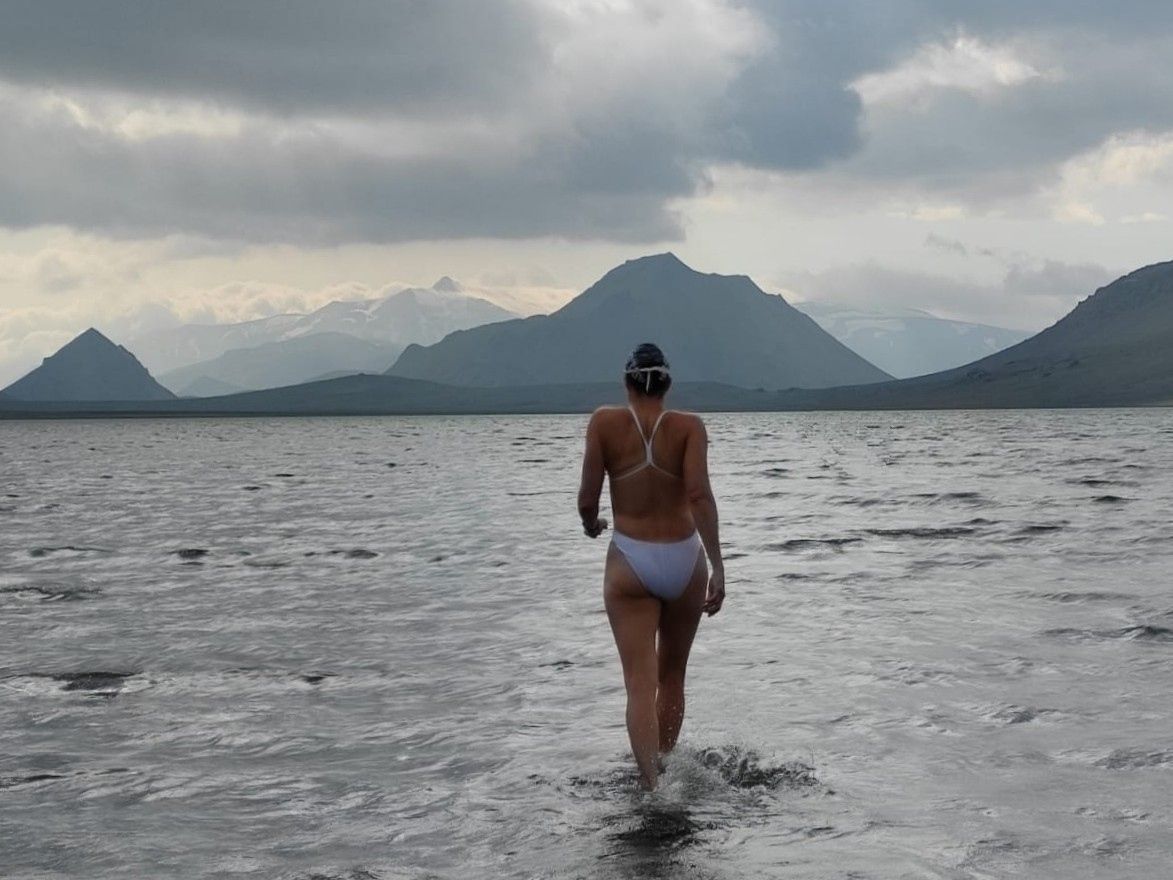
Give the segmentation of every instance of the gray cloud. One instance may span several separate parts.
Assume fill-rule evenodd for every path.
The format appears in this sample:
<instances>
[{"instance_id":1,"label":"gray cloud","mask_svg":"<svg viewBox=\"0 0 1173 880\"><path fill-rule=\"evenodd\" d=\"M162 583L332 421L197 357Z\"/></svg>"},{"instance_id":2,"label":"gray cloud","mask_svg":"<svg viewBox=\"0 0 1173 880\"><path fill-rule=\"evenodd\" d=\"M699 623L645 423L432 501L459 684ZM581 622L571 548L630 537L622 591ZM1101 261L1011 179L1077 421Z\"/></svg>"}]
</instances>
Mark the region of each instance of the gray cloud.
<instances>
[{"instance_id":1,"label":"gray cloud","mask_svg":"<svg viewBox=\"0 0 1173 880\"><path fill-rule=\"evenodd\" d=\"M217 3L197 6L122 1L114 3L21 3L11 16L18 24L0 33L0 77L27 87L0 92L0 169L0 226L61 224L118 235L185 233L253 241L319 242L420 240L477 236L511 238L541 235L643 242L680 238L681 226L668 204L705 183L696 141L675 106L648 112L647 100L596 101L593 81L545 82L551 44L566 22L521 0L468 3ZM85 94L109 88L126 97L110 116L159 96L212 103L233 114L227 134L188 128L137 139L111 128L99 101L97 124L49 101L37 89L46 83Z\"/></svg>"},{"instance_id":2,"label":"gray cloud","mask_svg":"<svg viewBox=\"0 0 1173 880\"><path fill-rule=\"evenodd\" d=\"M929 233L926 238L924 243L926 247L932 248L944 252L968 257L969 251L966 245L960 241L942 236L935 233Z\"/></svg>"},{"instance_id":3,"label":"gray cloud","mask_svg":"<svg viewBox=\"0 0 1173 880\"><path fill-rule=\"evenodd\" d=\"M846 86L861 73L888 61L908 38L894 44L866 39L866 32L876 17L868 4L857 4L850 14L829 12L818 2L792 2L777 4L762 2L753 6L771 28L772 45L750 61L729 88L726 105L717 120L721 137L714 158L763 168L794 169L816 168L833 159L849 156L861 146L860 122L862 106L858 95Z\"/></svg>"},{"instance_id":4,"label":"gray cloud","mask_svg":"<svg viewBox=\"0 0 1173 880\"><path fill-rule=\"evenodd\" d=\"M945 317L1025 330L1037 331L1061 317L1081 300L1122 273L1094 264L1069 264L1048 260L1041 263L1024 263L1011 266L999 284L966 280L928 273L895 269L872 262L842 266L820 273L799 273L780 279L784 286L804 298L884 311L901 308L922 310Z\"/></svg>"},{"instance_id":5,"label":"gray cloud","mask_svg":"<svg viewBox=\"0 0 1173 880\"><path fill-rule=\"evenodd\" d=\"M431 0L427 2L359 0L200 0L192 3L149 0L7 0L0 35L0 76L12 82L105 88L132 93L208 100L284 113L404 110L425 113L467 111L508 100L540 73L546 60L536 7L523 0Z\"/></svg>"},{"instance_id":6,"label":"gray cloud","mask_svg":"<svg viewBox=\"0 0 1173 880\"><path fill-rule=\"evenodd\" d=\"M546 234L577 238L608 237L631 241L655 241L679 235L678 221L666 207L666 197L692 192L694 175L678 163L648 155L640 165L619 162L616 153L631 147L620 137L571 148L555 143L540 144L526 164L485 171L443 158L381 158L308 131L298 139L271 135L264 127L250 127L227 143L182 134L136 143L39 115L23 115L0 104L0 116L8 123L0 133L0 166L21 170L19 174L0 174L0 224L17 227L61 223L126 235L186 232L239 240L310 242L385 241L485 235L506 238ZM625 168L630 178L604 172L608 163Z\"/></svg>"},{"instance_id":7,"label":"gray cloud","mask_svg":"<svg viewBox=\"0 0 1173 880\"><path fill-rule=\"evenodd\" d=\"M0 224L17 227L56 223L113 234L146 235L181 233L253 241L333 242L542 235L638 242L678 238L682 228L670 205L706 187L706 166L727 161L771 170L813 170L835 164L841 175L953 193L980 202L1018 195L1053 181L1056 163L1096 144L1115 131L1173 125L1173 9L1166 4L1043 0L1033 3L906 0L885 4L829 4L822 0L729 2L731 9L756 18L765 40L755 51L727 47L722 58L699 61L689 45L660 65L661 83L634 65L627 80L598 87L643 51L618 31L572 76L561 65L560 42L573 27L595 27L536 0L377 2L373 0L209 0L197 4L128 0L10 0L0 37L0 170ZM864 74L892 68L927 42L948 40L960 30L983 39L1035 47L1063 70L1062 78L1039 77L989 97L944 88L914 110L897 103L869 115L850 84ZM66 95L105 96L133 107L183 99L243 118L229 134L184 129L136 138L42 104L46 86ZM679 8L636 6L652 25ZM691 72L699 88L672 88ZM384 126L355 136L347 124ZM403 136L412 150L378 141Z\"/></svg>"},{"instance_id":8,"label":"gray cloud","mask_svg":"<svg viewBox=\"0 0 1173 880\"><path fill-rule=\"evenodd\" d=\"M1057 81L1040 78L1005 91L995 100L959 91L942 92L933 98L929 109L897 106L881 114L873 130L867 149L857 158L852 171L865 176L913 182L934 190L956 192L977 200L998 198L1053 181L1055 163L1095 147L1112 133L1137 129L1163 130L1173 127L1173 36L1138 39L1125 46L1071 46L1056 53L1063 72Z\"/></svg>"},{"instance_id":9,"label":"gray cloud","mask_svg":"<svg viewBox=\"0 0 1173 880\"><path fill-rule=\"evenodd\" d=\"M1039 265L1014 265L1008 271L1002 286L1009 295L1020 296L1064 298L1075 294L1082 299L1123 273L1113 272L1102 266L1092 263L1070 264L1052 260L1045 260Z\"/></svg>"},{"instance_id":10,"label":"gray cloud","mask_svg":"<svg viewBox=\"0 0 1173 880\"><path fill-rule=\"evenodd\" d=\"M962 23L993 33L1010 34L1024 28L1066 27L1070 26L1091 28L1104 35L1136 35L1173 27L1173 7L1148 0L1119 0L1111 5L1093 0L1034 0L1030 3L1022 3L1017 0L984 0L979 4L966 0L915 0L900 5L901 26L907 26L911 20L923 21L925 29L935 29L941 26Z\"/></svg>"},{"instance_id":11,"label":"gray cloud","mask_svg":"<svg viewBox=\"0 0 1173 880\"><path fill-rule=\"evenodd\" d=\"M867 136L879 140L859 167L861 173L921 181L939 188L997 171L1019 182L1014 166L1022 161L1064 158L1123 128L1173 123L1173 6L1139 0L1110 4L1071 0L1045 0L1026 4L1001 0L973 4L964 0L908 0L879 4L828 4L820 0L763 1L751 4L774 30L777 45L749 64L730 90L729 136L724 157L771 168L815 167L857 153L864 145L859 98L848 86L860 76L892 66L926 43L947 40L962 32L991 41L1034 39L1064 67L1064 79L1027 84L992 101L947 89L935 97L931 110L902 106L890 131L882 127Z\"/></svg>"}]
</instances>

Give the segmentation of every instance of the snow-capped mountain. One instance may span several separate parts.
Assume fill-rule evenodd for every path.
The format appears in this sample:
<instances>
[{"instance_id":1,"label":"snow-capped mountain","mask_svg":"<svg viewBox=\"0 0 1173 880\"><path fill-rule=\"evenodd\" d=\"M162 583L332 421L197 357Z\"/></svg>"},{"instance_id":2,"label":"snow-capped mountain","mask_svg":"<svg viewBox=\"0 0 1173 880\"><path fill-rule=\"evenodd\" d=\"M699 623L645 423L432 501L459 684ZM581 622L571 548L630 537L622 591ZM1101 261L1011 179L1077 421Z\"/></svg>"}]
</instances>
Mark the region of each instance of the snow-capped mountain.
<instances>
[{"instance_id":1,"label":"snow-capped mountain","mask_svg":"<svg viewBox=\"0 0 1173 880\"><path fill-rule=\"evenodd\" d=\"M180 396L213 396L243 390L253 390L291 385L313 380L327 373L383 372L403 349L397 344L371 341L349 334L327 331L292 338L243 349L233 349L215 358L186 366L161 375L159 381Z\"/></svg>"},{"instance_id":2,"label":"snow-capped mountain","mask_svg":"<svg viewBox=\"0 0 1173 880\"><path fill-rule=\"evenodd\" d=\"M626 261L553 314L503 322L451 334L432 346L409 345L387 374L459 385L496 386L620 381L622 365L634 346L652 338L666 350L677 380L718 382L750 388L824 387L885 381L891 377L842 344L779 296L766 294L746 276L726 276L696 272L669 252Z\"/></svg>"},{"instance_id":3,"label":"snow-capped mountain","mask_svg":"<svg viewBox=\"0 0 1173 880\"><path fill-rule=\"evenodd\" d=\"M488 301L465 293L457 282L444 276L431 288L407 288L373 299L332 302L306 315L284 314L247 322L220 325L192 324L146 334L129 343L145 365L156 374L169 373L180 368L217 358L229 351L291 340L320 333L342 333L364 340L402 348L411 343L432 344L451 332L516 317L513 313Z\"/></svg>"},{"instance_id":4,"label":"snow-capped mountain","mask_svg":"<svg viewBox=\"0 0 1173 880\"><path fill-rule=\"evenodd\" d=\"M806 313L834 337L869 361L897 378L905 378L933 373L975 361L1023 341L1033 334L1023 331L938 318L928 313L911 309L882 312L812 301L796 303L796 308Z\"/></svg>"}]
</instances>

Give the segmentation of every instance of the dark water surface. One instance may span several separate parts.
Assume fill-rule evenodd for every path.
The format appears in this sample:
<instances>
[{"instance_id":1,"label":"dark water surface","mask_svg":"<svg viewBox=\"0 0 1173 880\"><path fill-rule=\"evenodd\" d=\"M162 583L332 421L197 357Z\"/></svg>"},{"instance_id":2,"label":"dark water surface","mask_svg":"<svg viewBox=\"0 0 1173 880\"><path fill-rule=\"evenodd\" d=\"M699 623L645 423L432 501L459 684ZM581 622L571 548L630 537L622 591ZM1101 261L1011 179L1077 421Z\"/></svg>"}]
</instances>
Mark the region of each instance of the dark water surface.
<instances>
[{"instance_id":1,"label":"dark water surface","mask_svg":"<svg viewBox=\"0 0 1173 880\"><path fill-rule=\"evenodd\" d=\"M1135 878L1173 875L1173 411L1058 412L714 415L707 418L730 577L726 611L703 624L694 653L683 744L654 797L636 793L622 721L624 693L599 590L605 543L581 536L575 512L582 416L0 423L0 877L575 878Z\"/></svg>"}]
</instances>

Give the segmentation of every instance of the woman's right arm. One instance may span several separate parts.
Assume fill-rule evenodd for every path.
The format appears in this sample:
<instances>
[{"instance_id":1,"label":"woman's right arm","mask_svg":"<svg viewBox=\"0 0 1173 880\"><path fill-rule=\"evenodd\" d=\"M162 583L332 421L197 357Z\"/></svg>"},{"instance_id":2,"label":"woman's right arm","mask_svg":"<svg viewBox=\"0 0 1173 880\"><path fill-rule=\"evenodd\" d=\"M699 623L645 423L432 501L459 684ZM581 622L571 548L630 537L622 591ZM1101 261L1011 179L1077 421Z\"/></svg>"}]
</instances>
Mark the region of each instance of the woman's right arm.
<instances>
[{"instance_id":1,"label":"woman's right arm","mask_svg":"<svg viewBox=\"0 0 1173 880\"><path fill-rule=\"evenodd\" d=\"M707 469L707 433L701 418L695 417L686 439L683 469L685 488L695 522L710 563L710 577L703 610L711 616L720 610L725 596L723 560L719 540L718 515L716 502L712 492Z\"/></svg>"},{"instance_id":2,"label":"woman's right arm","mask_svg":"<svg viewBox=\"0 0 1173 880\"><path fill-rule=\"evenodd\" d=\"M599 410L590 417L587 428L581 480L578 496L578 507L585 534L592 538L597 538L605 525L598 517L600 497L605 474L599 428Z\"/></svg>"}]
</instances>

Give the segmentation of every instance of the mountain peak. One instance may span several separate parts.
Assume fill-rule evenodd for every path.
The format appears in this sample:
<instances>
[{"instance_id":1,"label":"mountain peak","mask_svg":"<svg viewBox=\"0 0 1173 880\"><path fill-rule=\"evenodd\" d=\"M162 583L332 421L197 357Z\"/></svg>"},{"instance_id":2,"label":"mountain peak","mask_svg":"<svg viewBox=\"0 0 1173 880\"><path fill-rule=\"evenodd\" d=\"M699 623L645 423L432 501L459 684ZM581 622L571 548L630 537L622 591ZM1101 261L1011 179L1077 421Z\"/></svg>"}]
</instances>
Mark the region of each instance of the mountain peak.
<instances>
[{"instance_id":1,"label":"mountain peak","mask_svg":"<svg viewBox=\"0 0 1173 880\"><path fill-rule=\"evenodd\" d=\"M1085 323L1089 330L1096 328L1106 319L1117 319L1129 314L1145 314L1145 318L1137 323L1133 330L1154 329L1155 314L1151 310L1155 309L1163 315L1173 316L1173 261L1149 265L1129 273L1098 289L1078 304L1075 309L1062 319L1058 324L1072 324Z\"/></svg>"},{"instance_id":2,"label":"mountain peak","mask_svg":"<svg viewBox=\"0 0 1173 880\"><path fill-rule=\"evenodd\" d=\"M745 275L724 275L700 272L681 261L674 253L665 252L628 260L610 270L597 282L556 312L571 315L593 310L615 297L637 300L645 305L662 309L688 308L686 301L696 302L714 297L729 303L729 298L750 295L754 297L767 295ZM772 296L776 300L782 300L781 296Z\"/></svg>"},{"instance_id":3,"label":"mountain peak","mask_svg":"<svg viewBox=\"0 0 1173 880\"><path fill-rule=\"evenodd\" d=\"M594 285L563 308L576 308L579 301L590 301L597 294L609 295L617 285L621 287L634 286L664 291L679 283L689 283L705 276L687 265L671 252L665 252L630 259L611 269Z\"/></svg>"},{"instance_id":4,"label":"mountain peak","mask_svg":"<svg viewBox=\"0 0 1173 880\"><path fill-rule=\"evenodd\" d=\"M695 271L681 260L671 251L626 260L622 267L641 267L669 269L685 269L689 271Z\"/></svg>"},{"instance_id":5,"label":"mountain peak","mask_svg":"<svg viewBox=\"0 0 1173 880\"><path fill-rule=\"evenodd\" d=\"M432 290L439 292L450 293L461 293L464 289L462 285L449 276L443 276L432 285Z\"/></svg>"},{"instance_id":6,"label":"mountain peak","mask_svg":"<svg viewBox=\"0 0 1173 880\"><path fill-rule=\"evenodd\" d=\"M52 355L43 359L43 365L55 361L74 360L80 358L91 358L116 359L129 354L123 347L118 345L95 328L90 327L72 339Z\"/></svg>"},{"instance_id":7,"label":"mountain peak","mask_svg":"<svg viewBox=\"0 0 1173 880\"><path fill-rule=\"evenodd\" d=\"M6 396L13 399L69 401L115 401L171 399L174 395L154 380L133 354L91 327L76 337L52 355L43 360L42 365L5 389Z\"/></svg>"},{"instance_id":8,"label":"mountain peak","mask_svg":"<svg viewBox=\"0 0 1173 880\"><path fill-rule=\"evenodd\" d=\"M61 350L75 347L99 347L120 348L107 337L95 328L91 327L84 331L64 346Z\"/></svg>"},{"instance_id":9,"label":"mountain peak","mask_svg":"<svg viewBox=\"0 0 1173 880\"><path fill-rule=\"evenodd\" d=\"M1146 265L1122 277L1127 278L1133 278L1137 277L1152 278L1173 278L1173 260Z\"/></svg>"},{"instance_id":10,"label":"mountain peak","mask_svg":"<svg viewBox=\"0 0 1173 880\"><path fill-rule=\"evenodd\" d=\"M891 377L848 350L811 320L776 296L767 295L745 276L709 274L691 269L670 252L632 259L613 269L571 302L549 315L502 322L452 334L430 347L410 346L389 371L393 375L459 384L516 385L618 380L618 369L636 344L651 339L662 345L682 381L712 381L752 388L823 387L885 380Z\"/></svg>"}]
</instances>

